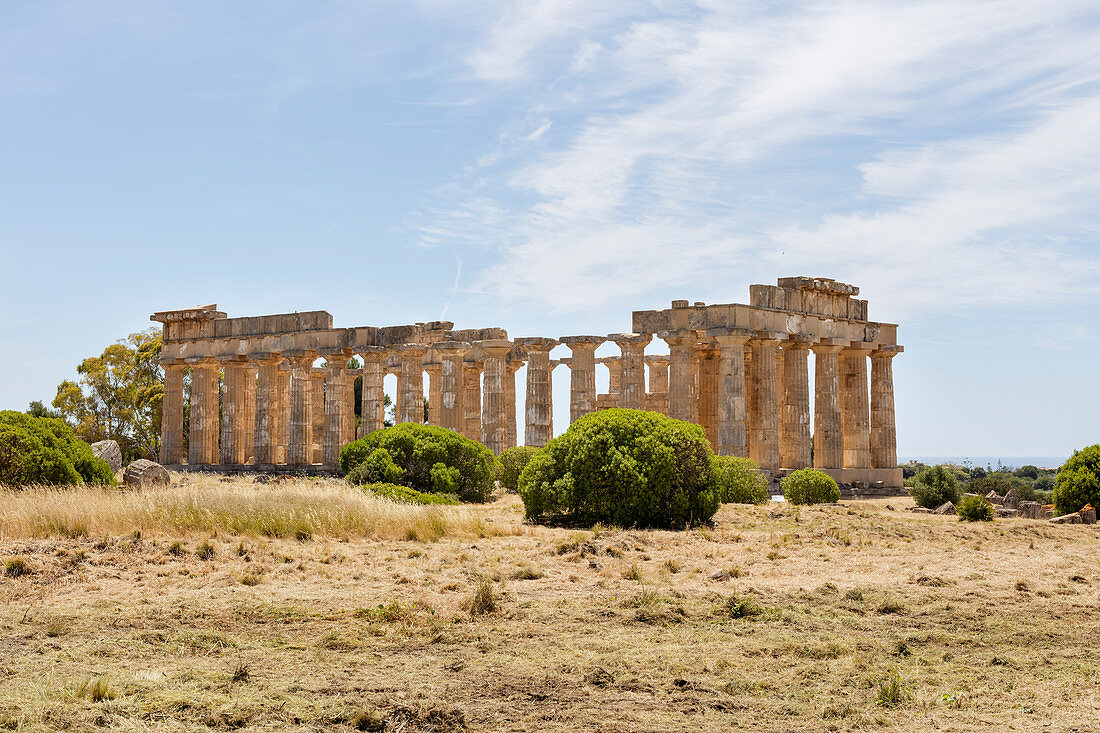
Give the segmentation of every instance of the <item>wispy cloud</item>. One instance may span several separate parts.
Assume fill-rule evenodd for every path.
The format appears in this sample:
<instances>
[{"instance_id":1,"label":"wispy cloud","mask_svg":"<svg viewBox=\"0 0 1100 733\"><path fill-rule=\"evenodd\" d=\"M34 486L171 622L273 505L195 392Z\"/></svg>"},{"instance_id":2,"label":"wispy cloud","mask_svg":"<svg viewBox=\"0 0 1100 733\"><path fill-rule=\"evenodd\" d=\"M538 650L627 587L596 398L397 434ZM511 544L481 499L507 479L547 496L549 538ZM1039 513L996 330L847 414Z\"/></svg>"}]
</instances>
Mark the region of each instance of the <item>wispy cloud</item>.
<instances>
[{"instance_id":1,"label":"wispy cloud","mask_svg":"<svg viewBox=\"0 0 1100 733\"><path fill-rule=\"evenodd\" d=\"M752 11L742 4L657 2L627 8L548 1L505 5L468 63L483 85L530 85L527 134L515 134L446 190L423 226L431 243L476 241L499 249L499 263L481 272L477 287L495 295L577 310L677 287L730 295L727 283L780 274L821 273L858 282L881 303L909 311L1012 302L1039 302L1095 294L1100 260L1096 242L1100 193L1100 15L1093 2L1062 2L1040 8L1029 2L828 3Z\"/></svg>"}]
</instances>

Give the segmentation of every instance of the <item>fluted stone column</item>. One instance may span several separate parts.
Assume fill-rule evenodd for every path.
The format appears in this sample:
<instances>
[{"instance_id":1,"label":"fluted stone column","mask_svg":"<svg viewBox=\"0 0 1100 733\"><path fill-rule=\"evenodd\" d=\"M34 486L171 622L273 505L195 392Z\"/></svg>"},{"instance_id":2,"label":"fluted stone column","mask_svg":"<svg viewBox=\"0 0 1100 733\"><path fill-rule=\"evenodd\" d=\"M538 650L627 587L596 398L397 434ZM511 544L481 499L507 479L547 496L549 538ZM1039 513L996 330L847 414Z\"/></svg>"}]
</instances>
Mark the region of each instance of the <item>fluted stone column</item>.
<instances>
[{"instance_id":1,"label":"fluted stone column","mask_svg":"<svg viewBox=\"0 0 1100 733\"><path fill-rule=\"evenodd\" d=\"M218 448L220 423L219 388L219 373L217 361L210 359L198 358L187 360L192 369L191 401L188 461L188 465L215 465L220 458Z\"/></svg>"},{"instance_id":2,"label":"fluted stone column","mask_svg":"<svg viewBox=\"0 0 1100 733\"><path fill-rule=\"evenodd\" d=\"M547 444L553 436L552 376L549 353L559 342L553 339L533 337L517 339L516 343L524 347L528 356L525 413L525 446L540 448Z\"/></svg>"},{"instance_id":3,"label":"fluted stone column","mask_svg":"<svg viewBox=\"0 0 1100 733\"><path fill-rule=\"evenodd\" d=\"M422 361L427 347L419 344L406 344L396 349L400 359L399 388L397 423L413 422L423 424L424 416L423 369Z\"/></svg>"},{"instance_id":4,"label":"fluted stone column","mask_svg":"<svg viewBox=\"0 0 1100 733\"><path fill-rule=\"evenodd\" d=\"M719 353L716 344L708 340L696 345L698 369L697 396L697 423L704 428L707 438L713 448L717 449L719 413Z\"/></svg>"},{"instance_id":5,"label":"fluted stone column","mask_svg":"<svg viewBox=\"0 0 1100 733\"><path fill-rule=\"evenodd\" d=\"M484 361L484 379L482 399L482 415L481 419L482 441L495 455L499 455L506 446L507 432L505 387L504 383L506 370L505 360L513 345L508 340L494 339L478 342Z\"/></svg>"},{"instance_id":6,"label":"fluted stone column","mask_svg":"<svg viewBox=\"0 0 1100 733\"><path fill-rule=\"evenodd\" d=\"M518 438L517 425L517 408L515 380L516 373L523 365L525 361L509 359L505 363L504 383L505 405L506 439L505 448L516 447Z\"/></svg>"},{"instance_id":7,"label":"fluted stone column","mask_svg":"<svg viewBox=\"0 0 1100 733\"><path fill-rule=\"evenodd\" d=\"M581 417L595 411L596 407L596 368L595 351L606 339L602 337L590 335L562 337L559 342L566 344L571 350L571 357L568 365L570 369L570 424Z\"/></svg>"},{"instance_id":8,"label":"fluted stone column","mask_svg":"<svg viewBox=\"0 0 1100 733\"><path fill-rule=\"evenodd\" d=\"M364 362L362 370L361 415L358 438L361 438L374 431L383 428L385 423L385 415L383 381L384 371L382 366L387 354L383 347L369 347L364 349L359 349L359 353Z\"/></svg>"},{"instance_id":9,"label":"fluted stone column","mask_svg":"<svg viewBox=\"0 0 1100 733\"><path fill-rule=\"evenodd\" d=\"M622 361L620 357L610 357L600 361L607 367L609 374L609 394L616 395L620 400L621 388Z\"/></svg>"},{"instance_id":10,"label":"fluted stone column","mask_svg":"<svg viewBox=\"0 0 1100 733\"><path fill-rule=\"evenodd\" d=\"M222 403L220 446L220 464L225 465L241 465L245 463L246 443L252 439L252 434L247 423L247 385L248 370L243 355L218 359L224 370L224 393Z\"/></svg>"},{"instance_id":11,"label":"fluted stone column","mask_svg":"<svg viewBox=\"0 0 1100 733\"><path fill-rule=\"evenodd\" d=\"M258 374L256 396L253 462L258 465L274 464L276 460L277 423L279 406L279 365L282 359L278 353L253 354L253 361L258 365Z\"/></svg>"},{"instance_id":12,"label":"fluted stone column","mask_svg":"<svg viewBox=\"0 0 1100 733\"><path fill-rule=\"evenodd\" d=\"M478 441L482 440L482 393L481 389L482 369L482 361L479 359L463 362L463 405L464 417L462 434L466 437Z\"/></svg>"},{"instance_id":13,"label":"fluted stone column","mask_svg":"<svg viewBox=\"0 0 1100 733\"><path fill-rule=\"evenodd\" d=\"M326 360L325 376L323 442L322 464L330 468L338 465L340 450L353 439L347 417L348 405L347 394L350 382L346 366L351 356L351 349L322 352Z\"/></svg>"},{"instance_id":14,"label":"fluted stone column","mask_svg":"<svg viewBox=\"0 0 1100 733\"><path fill-rule=\"evenodd\" d=\"M745 345L754 334L746 329L712 329L707 333L713 337L718 347L718 416L716 452L721 455L748 457L748 448L746 424Z\"/></svg>"},{"instance_id":15,"label":"fluted stone column","mask_svg":"<svg viewBox=\"0 0 1100 733\"><path fill-rule=\"evenodd\" d=\"M287 444L287 465L296 467L309 466L312 462L313 454L312 443L312 406L313 386L312 382L313 362L317 359L316 351L304 350L286 353L291 365L290 408L289 434Z\"/></svg>"},{"instance_id":16,"label":"fluted stone column","mask_svg":"<svg viewBox=\"0 0 1100 733\"><path fill-rule=\"evenodd\" d=\"M870 424L869 415L867 359L871 349L854 347L841 351L841 397L844 468L869 468L871 464L870 459Z\"/></svg>"},{"instance_id":17,"label":"fluted stone column","mask_svg":"<svg viewBox=\"0 0 1100 733\"><path fill-rule=\"evenodd\" d=\"M324 369L313 368L310 376L311 390L311 441L310 464L319 464L324 462L324 451L323 444L325 431L327 395L325 386L326 374Z\"/></svg>"},{"instance_id":18,"label":"fluted stone column","mask_svg":"<svg viewBox=\"0 0 1100 733\"><path fill-rule=\"evenodd\" d=\"M811 433L808 370L808 353L811 343L811 338L795 335L780 343L783 368L782 393L780 403L780 465L784 468L801 469L811 466Z\"/></svg>"},{"instance_id":19,"label":"fluted stone column","mask_svg":"<svg viewBox=\"0 0 1100 733\"><path fill-rule=\"evenodd\" d=\"M620 365L621 365L619 406L628 409L645 409L645 384L644 349L652 339L652 334L629 334L614 334L608 337L617 344L621 350Z\"/></svg>"},{"instance_id":20,"label":"fluted stone column","mask_svg":"<svg viewBox=\"0 0 1100 733\"><path fill-rule=\"evenodd\" d=\"M439 406L440 426L464 434L465 424L463 377L463 358L471 346L465 342L440 342L433 345L433 349L440 355L440 387Z\"/></svg>"},{"instance_id":21,"label":"fluted stone column","mask_svg":"<svg viewBox=\"0 0 1100 733\"><path fill-rule=\"evenodd\" d=\"M250 361L246 361L245 365L241 367L245 385L242 421L242 441L244 445L244 464L249 465L254 463L254 437L256 417L257 369Z\"/></svg>"},{"instance_id":22,"label":"fluted stone column","mask_svg":"<svg viewBox=\"0 0 1100 733\"><path fill-rule=\"evenodd\" d=\"M814 440L814 467L820 469L838 469L843 467L843 437L840 401L840 379L839 354L845 342L835 339L827 338L812 346L815 357Z\"/></svg>"},{"instance_id":23,"label":"fluted stone column","mask_svg":"<svg viewBox=\"0 0 1100 733\"><path fill-rule=\"evenodd\" d=\"M288 362L285 358L280 366L278 377L278 407L276 421L276 463L283 464L288 463L291 405L291 373Z\"/></svg>"},{"instance_id":24,"label":"fluted stone column","mask_svg":"<svg viewBox=\"0 0 1100 733\"><path fill-rule=\"evenodd\" d=\"M662 355L655 355L644 358L649 371L648 386L648 392L652 394L657 393L667 392L669 388L669 371L670 357Z\"/></svg>"},{"instance_id":25,"label":"fluted stone column","mask_svg":"<svg viewBox=\"0 0 1100 733\"><path fill-rule=\"evenodd\" d=\"M778 345L780 334L765 333L750 340L753 363L751 397L754 421L750 428L750 457L765 469L774 470L779 468L778 404L775 351Z\"/></svg>"},{"instance_id":26,"label":"fluted stone column","mask_svg":"<svg viewBox=\"0 0 1100 733\"><path fill-rule=\"evenodd\" d=\"M440 406L442 390L441 386L442 368L441 362L425 362L423 366L424 371L428 373L429 381L427 411L427 424L435 426L440 426Z\"/></svg>"},{"instance_id":27,"label":"fluted stone column","mask_svg":"<svg viewBox=\"0 0 1100 733\"><path fill-rule=\"evenodd\" d=\"M162 417L160 454L159 458L162 465L178 465L183 463L183 379L186 366L182 360L161 360L164 371L164 394L162 400Z\"/></svg>"},{"instance_id":28,"label":"fluted stone column","mask_svg":"<svg viewBox=\"0 0 1100 733\"><path fill-rule=\"evenodd\" d=\"M697 338L694 332L687 330L664 331L658 336L668 343L670 350L669 399L669 416L675 419L689 421L693 419L695 410L694 377L694 348Z\"/></svg>"},{"instance_id":29,"label":"fluted stone column","mask_svg":"<svg viewBox=\"0 0 1100 733\"><path fill-rule=\"evenodd\" d=\"M871 444L871 461L874 468L897 468L896 434L892 366L892 359L904 349L900 346L892 345L883 347L871 353L871 402L870 406Z\"/></svg>"}]
</instances>

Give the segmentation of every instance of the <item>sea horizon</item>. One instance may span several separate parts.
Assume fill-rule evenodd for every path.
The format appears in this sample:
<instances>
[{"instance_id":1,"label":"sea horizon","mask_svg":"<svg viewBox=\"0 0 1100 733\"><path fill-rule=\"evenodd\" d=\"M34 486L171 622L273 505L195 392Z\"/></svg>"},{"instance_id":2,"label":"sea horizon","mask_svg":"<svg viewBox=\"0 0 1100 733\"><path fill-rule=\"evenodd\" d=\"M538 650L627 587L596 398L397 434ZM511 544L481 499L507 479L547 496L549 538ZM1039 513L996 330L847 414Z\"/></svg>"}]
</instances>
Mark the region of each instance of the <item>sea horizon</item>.
<instances>
[{"instance_id":1,"label":"sea horizon","mask_svg":"<svg viewBox=\"0 0 1100 733\"><path fill-rule=\"evenodd\" d=\"M974 455L968 456L962 455L948 456L914 455L899 457L899 463L903 464L909 461L914 460L931 465L940 464L970 465L985 468L997 468L999 463L1000 467L1013 469L1028 465L1032 465L1042 468L1059 468L1070 456L984 456Z\"/></svg>"}]
</instances>

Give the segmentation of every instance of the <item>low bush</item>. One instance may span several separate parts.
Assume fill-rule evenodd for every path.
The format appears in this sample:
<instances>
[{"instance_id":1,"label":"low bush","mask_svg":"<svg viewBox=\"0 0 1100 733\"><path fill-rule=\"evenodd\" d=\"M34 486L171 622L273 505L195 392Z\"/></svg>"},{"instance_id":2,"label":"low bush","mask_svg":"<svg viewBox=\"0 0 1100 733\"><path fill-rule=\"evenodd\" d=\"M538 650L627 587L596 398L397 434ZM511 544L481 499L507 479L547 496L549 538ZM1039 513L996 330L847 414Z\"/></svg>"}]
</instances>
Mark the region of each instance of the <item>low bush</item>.
<instances>
[{"instance_id":1,"label":"low bush","mask_svg":"<svg viewBox=\"0 0 1100 733\"><path fill-rule=\"evenodd\" d=\"M949 501L954 504L958 504L961 494L959 482L955 473L943 465L928 467L920 471L914 479L910 491L911 495L916 503L920 506L931 509L935 509Z\"/></svg>"},{"instance_id":2,"label":"low bush","mask_svg":"<svg viewBox=\"0 0 1100 733\"><path fill-rule=\"evenodd\" d=\"M1095 507L1100 506L1100 445L1093 445L1075 452L1058 471L1053 492L1053 496L1056 515L1062 515L1078 511L1088 503Z\"/></svg>"},{"instance_id":3,"label":"low bush","mask_svg":"<svg viewBox=\"0 0 1100 733\"><path fill-rule=\"evenodd\" d=\"M106 462L94 456L89 445L76 437L72 429L60 419L31 416L25 413L13 411L0 411L0 484L15 486L30 484L77 484L86 483L112 485L116 482L113 473Z\"/></svg>"},{"instance_id":4,"label":"low bush","mask_svg":"<svg viewBox=\"0 0 1100 733\"><path fill-rule=\"evenodd\" d=\"M795 470L781 481L781 485L786 501L792 504L805 504L834 503L840 499L840 491L837 482L826 473L810 468Z\"/></svg>"},{"instance_id":5,"label":"low bush","mask_svg":"<svg viewBox=\"0 0 1100 733\"><path fill-rule=\"evenodd\" d=\"M485 501L493 491L493 454L483 445L444 428L413 423L403 423L395 426L374 431L344 447L340 454L340 466L350 484L388 483L402 485L420 492L439 494L454 494L464 501Z\"/></svg>"},{"instance_id":6,"label":"low bush","mask_svg":"<svg viewBox=\"0 0 1100 733\"><path fill-rule=\"evenodd\" d=\"M532 447L520 446L506 449L499 455L494 466L496 478L504 489L513 493L518 491L519 479L521 473L538 449Z\"/></svg>"},{"instance_id":7,"label":"low bush","mask_svg":"<svg viewBox=\"0 0 1100 733\"><path fill-rule=\"evenodd\" d=\"M455 494L421 492L408 487L389 483L368 483L359 487L364 490L392 500L411 504L434 505L456 505L461 503Z\"/></svg>"},{"instance_id":8,"label":"low bush","mask_svg":"<svg viewBox=\"0 0 1100 733\"><path fill-rule=\"evenodd\" d=\"M701 427L653 412L615 408L585 415L533 456L520 476L519 489L529 521L649 527L685 527L709 520L718 509L718 491L712 465L713 453Z\"/></svg>"},{"instance_id":9,"label":"low bush","mask_svg":"<svg viewBox=\"0 0 1100 733\"><path fill-rule=\"evenodd\" d=\"M960 521L992 521L994 517L994 508L992 504L983 497L975 497L966 497L957 504L956 509Z\"/></svg>"},{"instance_id":10,"label":"low bush","mask_svg":"<svg viewBox=\"0 0 1100 733\"><path fill-rule=\"evenodd\" d=\"M765 474L761 472L757 463L751 459L731 456L717 456L714 461L713 470L719 493L719 502L725 503L762 504L770 501L769 483Z\"/></svg>"}]
</instances>

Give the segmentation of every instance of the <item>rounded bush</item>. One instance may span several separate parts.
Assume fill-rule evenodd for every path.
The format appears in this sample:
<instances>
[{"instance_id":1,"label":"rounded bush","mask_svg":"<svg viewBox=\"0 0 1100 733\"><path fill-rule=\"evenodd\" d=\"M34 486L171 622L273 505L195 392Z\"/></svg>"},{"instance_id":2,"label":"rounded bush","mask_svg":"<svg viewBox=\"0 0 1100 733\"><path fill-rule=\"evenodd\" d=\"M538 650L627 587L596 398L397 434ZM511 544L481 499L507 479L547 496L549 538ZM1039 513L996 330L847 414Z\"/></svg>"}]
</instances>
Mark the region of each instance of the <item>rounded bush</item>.
<instances>
[{"instance_id":1,"label":"rounded bush","mask_svg":"<svg viewBox=\"0 0 1100 733\"><path fill-rule=\"evenodd\" d=\"M1100 445L1092 445L1074 452L1058 472L1053 491L1053 498L1056 515L1062 515L1079 511L1088 503L1095 507L1100 506Z\"/></svg>"},{"instance_id":2,"label":"rounded bush","mask_svg":"<svg viewBox=\"0 0 1100 733\"><path fill-rule=\"evenodd\" d=\"M72 429L60 419L35 417L17 411L0 411L0 483L15 486L35 483L52 484L74 484L87 483L111 485L115 484L114 474L106 462L94 456L89 445L76 437Z\"/></svg>"},{"instance_id":3,"label":"rounded bush","mask_svg":"<svg viewBox=\"0 0 1100 733\"><path fill-rule=\"evenodd\" d=\"M344 447L340 454L340 466L350 483L394 483L428 493L453 493L464 501L485 501L493 490L493 455L485 446L445 428L414 423L404 423L374 431ZM362 464L368 467L356 473Z\"/></svg>"},{"instance_id":4,"label":"rounded bush","mask_svg":"<svg viewBox=\"0 0 1100 733\"><path fill-rule=\"evenodd\" d=\"M961 496L961 492L958 479L955 473L943 465L929 466L920 471L915 478L909 492L916 503L920 506L931 509L935 509L949 501L957 505Z\"/></svg>"},{"instance_id":5,"label":"rounded bush","mask_svg":"<svg viewBox=\"0 0 1100 733\"><path fill-rule=\"evenodd\" d=\"M506 449L499 455L494 467L497 479L503 488L511 492L518 492L520 474L539 449L532 447L520 446Z\"/></svg>"},{"instance_id":6,"label":"rounded bush","mask_svg":"<svg viewBox=\"0 0 1100 733\"><path fill-rule=\"evenodd\" d=\"M729 456L715 456L713 469L718 489L720 502L727 503L759 504L769 502L771 498L768 480L755 461L748 458Z\"/></svg>"},{"instance_id":7,"label":"rounded bush","mask_svg":"<svg viewBox=\"0 0 1100 733\"><path fill-rule=\"evenodd\" d=\"M458 497L453 494L445 494L421 492L405 486L388 483L367 483L359 487L365 491L396 501L404 503L430 505L456 505L460 503Z\"/></svg>"},{"instance_id":8,"label":"rounded bush","mask_svg":"<svg viewBox=\"0 0 1100 733\"><path fill-rule=\"evenodd\" d=\"M994 508L992 504L983 497L972 497L965 497L957 506L956 509L960 521L992 521L994 517Z\"/></svg>"},{"instance_id":9,"label":"rounded bush","mask_svg":"<svg viewBox=\"0 0 1100 733\"><path fill-rule=\"evenodd\" d=\"M616 408L585 415L533 456L520 476L519 487L528 520L540 522L599 523L621 526L678 528L708 521L718 509L718 491L711 465L713 454L702 427L651 412Z\"/></svg>"},{"instance_id":10,"label":"rounded bush","mask_svg":"<svg viewBox=\"0 0 1100 733\"><path fill-rule=\"evenodd\" d=\"M804 504L835 503L841 497L838 483L826 473L810 468L795 470L781 481L784 496L787 502L793 504Z\"/></svg>"}]
</instances>

